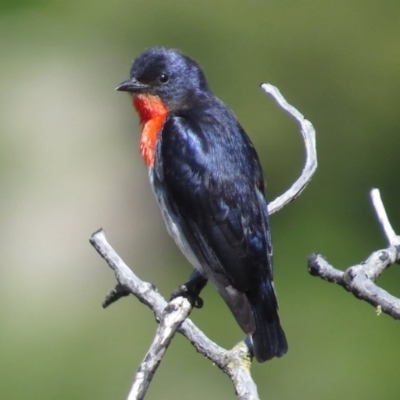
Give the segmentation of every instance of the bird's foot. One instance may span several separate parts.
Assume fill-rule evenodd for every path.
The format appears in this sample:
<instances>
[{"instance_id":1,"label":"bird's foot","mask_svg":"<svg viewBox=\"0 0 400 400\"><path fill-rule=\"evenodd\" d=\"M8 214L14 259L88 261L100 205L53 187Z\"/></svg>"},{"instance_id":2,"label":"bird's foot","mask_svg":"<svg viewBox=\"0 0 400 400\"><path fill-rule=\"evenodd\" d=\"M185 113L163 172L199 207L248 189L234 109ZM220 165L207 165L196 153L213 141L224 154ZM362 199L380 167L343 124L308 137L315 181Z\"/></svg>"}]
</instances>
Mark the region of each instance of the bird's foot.
<instances>
[{"instance_id":1,"label":"bird's foot","mask_svg":"<svg viewBox=\"0 0 400 400\"><path fill-rule=\"evenodd\" d=\"M202 308L204 304L204 300L200 297L200 293L207 283L207 279L202 276L199 272L195 271L190 277L189 281L179 286L175 289L171 295L170 300L171 300L177 297L185 297L191 303L193 307L198 308Z\"/></svg>"}]
</instances>

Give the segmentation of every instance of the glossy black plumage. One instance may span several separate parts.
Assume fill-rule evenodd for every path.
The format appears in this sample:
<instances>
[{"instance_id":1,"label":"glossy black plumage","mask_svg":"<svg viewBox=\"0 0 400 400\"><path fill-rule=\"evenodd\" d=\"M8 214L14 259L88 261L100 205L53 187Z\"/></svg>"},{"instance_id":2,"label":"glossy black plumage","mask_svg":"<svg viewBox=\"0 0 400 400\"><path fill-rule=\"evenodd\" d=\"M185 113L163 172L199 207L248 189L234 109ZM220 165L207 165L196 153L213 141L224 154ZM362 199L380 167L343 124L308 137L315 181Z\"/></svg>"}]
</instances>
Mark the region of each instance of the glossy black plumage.
<instances>
[{"instance_id":1,"label":"glossy black plumage","mask_svg":"<svg viewBox=\"0 0 400 400\"><path fill-rule=\"evenodd\" d=\"M176 51L163 48L152 48L140 55L133 65L130 79L119 86L119 90L128 90L135 94L144 93L159 97L168 110L168 115L156 142L154 166L149 167L149 175L165 221L169 231L182 251L193 265L197 269L216 286L244 332L252 337L255 356L260 362L284 355L287 350L287 342L279 320L277 302L273 286L272 249L263 176L258 156L250 140L228 107L212 94L208 87L202 70L194 61Z\"/></svg>"}]
</instances>

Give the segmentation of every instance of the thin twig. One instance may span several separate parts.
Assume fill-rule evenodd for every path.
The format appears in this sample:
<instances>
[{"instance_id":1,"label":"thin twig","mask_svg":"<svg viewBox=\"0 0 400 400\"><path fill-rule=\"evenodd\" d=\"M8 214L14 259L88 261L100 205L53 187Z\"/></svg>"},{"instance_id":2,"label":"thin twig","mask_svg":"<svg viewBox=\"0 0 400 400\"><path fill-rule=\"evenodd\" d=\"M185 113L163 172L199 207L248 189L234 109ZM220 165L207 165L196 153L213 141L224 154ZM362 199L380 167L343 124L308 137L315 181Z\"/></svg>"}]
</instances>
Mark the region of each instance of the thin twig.
<instances>
[{"instance_id":1,"label":"thin twig","mask_svg":"<svg viewBox=\"0 0 400 400\"><path fill-rule=\"evenodd\" d=\"M373 188L370 193L371 199L378 219L382 227L384 233L388 241L389 245L393 245L392 246L400 244L400 237L396 235L396 234L390 223L384 206L381 198L379 189Z\"/></svg>"},{"instance_id":2,"label":"thin twig","mask_svg":"<svg viewBox=\"0 0 400 400\"><path fill-rule=\"evenodd\" d=\"M269 203L268 208L269 214L272 214L278 211L298 197L310 181L317 168L316 136L314 127L300 112L286 101L278 89L274 86L270 84L265 83L260 85L264 91L272 96L280 106L282 108L287 112L298 122L305 146L306 156L306 160L305 165L300 176L290 188L285 193L278 197L273 201Z\"/></svg>"}]
</instances>

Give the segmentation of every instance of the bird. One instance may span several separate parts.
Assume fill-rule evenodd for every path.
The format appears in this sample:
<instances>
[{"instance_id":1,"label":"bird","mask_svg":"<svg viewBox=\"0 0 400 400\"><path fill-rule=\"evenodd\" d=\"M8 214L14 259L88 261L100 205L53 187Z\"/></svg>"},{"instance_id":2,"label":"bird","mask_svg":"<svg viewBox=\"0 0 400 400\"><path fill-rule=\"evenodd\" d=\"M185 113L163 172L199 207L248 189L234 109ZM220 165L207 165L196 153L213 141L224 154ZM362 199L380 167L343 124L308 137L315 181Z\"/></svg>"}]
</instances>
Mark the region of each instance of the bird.
<instances>
[{"instance_id":1,"label":"bird","mask_svg":"<svg viewBox=\"0 0 400 400\"><path fill-rule=\"evenodd\" d=\"M255 147L229 107L224 104L209 88L204 72L198 63L178 50L164 47L153 47L143 51L134 61L128 78L115 89L131 93L133 106L139 116L141 126L140 153L147 167L150 183L168 231L196 271L185 287L190 291L190 282L201 291L207 281L215 285L240 327L250 340L253 355L259 363L282 356L288 351L287 339L280 323L277 299L273 282L273 253L263 171Z\"/></svg>"}]
</instances>

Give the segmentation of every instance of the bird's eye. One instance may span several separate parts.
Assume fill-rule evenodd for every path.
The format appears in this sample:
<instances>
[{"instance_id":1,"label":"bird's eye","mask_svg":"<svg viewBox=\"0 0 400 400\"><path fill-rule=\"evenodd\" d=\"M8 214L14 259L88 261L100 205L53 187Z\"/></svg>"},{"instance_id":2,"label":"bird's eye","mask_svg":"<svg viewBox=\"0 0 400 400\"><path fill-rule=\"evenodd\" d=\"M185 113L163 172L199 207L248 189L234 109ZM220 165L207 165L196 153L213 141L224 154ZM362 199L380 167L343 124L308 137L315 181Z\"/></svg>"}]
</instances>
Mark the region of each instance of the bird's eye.
<instances>
[{"instance_id":1,"label":"bird's eye","mask_svg":"<svg viewBox=\"0 0 400 400\"><path fill-rule=\"evenodd\" d=\"M169 80L169 76L165 74L161 74L159 77L160 84L161 83L163 83L164 84L168 82Z\"/></svg>"}]
</instances>

